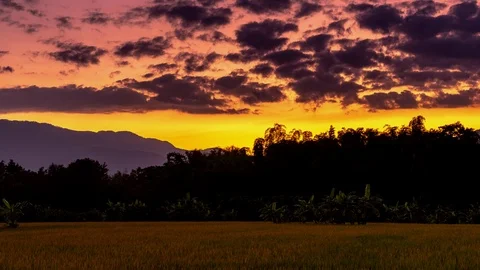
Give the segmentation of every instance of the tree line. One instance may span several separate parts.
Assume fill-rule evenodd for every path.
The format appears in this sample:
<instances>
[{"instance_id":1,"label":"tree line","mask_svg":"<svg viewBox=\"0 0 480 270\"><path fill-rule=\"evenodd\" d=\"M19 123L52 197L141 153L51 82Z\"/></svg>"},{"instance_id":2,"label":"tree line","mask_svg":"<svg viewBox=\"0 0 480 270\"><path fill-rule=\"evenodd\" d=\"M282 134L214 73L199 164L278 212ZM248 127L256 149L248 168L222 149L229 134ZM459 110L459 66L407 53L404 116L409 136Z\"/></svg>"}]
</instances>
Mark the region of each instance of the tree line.
<instances>
[{"instance_id":1,"label":"tree line","mask_svg":"<svg viewBox=\"0 0 480 270\"><path fill-rule=\"evenodd\" d=\"M374 207L381 215L374 215L369 218L381 221L393 220L417 222L427 222L427 218L437 211L465 213L473 210L472 205L479 201L477 178L480 156L480 138L478 132L457 122L432 129L425 128L425 118L417 115L406 125L400 127L387 125L381 130L369 128L343 128L337 131L333 126L325 132L318 134L296 129L288 131L285 126L277 124L267 129L263 137L255 140L252 148L239 148L213 149L208 154L198 150L168 154L166 162L162 165L109 174L107 165L88 159L77 160L66 166L54 164L36 171L27 170L13 161L0 162L0 198L5 198L10 202L21 202L25 220L65 221L70 220L258 220L272 215L266 209L283 212L281 220L300 220L305 218L294 218L295 206L301 201L309 202L309 198L323 198L315 206L317 210L330 198L343 196L359 205L361 196L351 197L362 192L367 184L371 184L371 193L374 198L382 198L382 205ZM407 211L413 204L422 208L424 218L409 218L413 214ZM332 188L346 192L329 198Z\"/></svg>"}]
</instances>

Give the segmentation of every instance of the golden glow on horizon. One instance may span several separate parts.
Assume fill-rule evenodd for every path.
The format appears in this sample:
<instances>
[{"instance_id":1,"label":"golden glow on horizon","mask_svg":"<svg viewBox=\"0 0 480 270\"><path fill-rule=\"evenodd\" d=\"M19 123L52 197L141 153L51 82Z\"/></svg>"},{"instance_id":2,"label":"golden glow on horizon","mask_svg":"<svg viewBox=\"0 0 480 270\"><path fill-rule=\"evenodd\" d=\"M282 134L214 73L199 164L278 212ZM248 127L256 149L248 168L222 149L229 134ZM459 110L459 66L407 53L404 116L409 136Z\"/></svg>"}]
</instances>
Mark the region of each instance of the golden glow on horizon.
<instances>
[{"instance_id":1,"label":"golden glow on horizon","mask_svg":"<svg viewBox=\"0 0 480 270\"><path fill-rule=\"evenodd\" d=\"M335 105L329 105L321 111L305 113L302 108L296 108L290 111L286 108L280 111L262 115L190 115L170 111L164 112L154 112L143 114L118 113L114 114L94 114L32 113L20 113L4 115L0 115L1 119L34 121L48 123L70 129L82 131L97 131L104 130L123 131L127 130L144 137L153 138L168 141L180 149L203 149L212 147L241 146L252 147L254 139L263 136L264 131L275 123L285 124L288 130L295 128L305 130L309 130L316 134L326 131L331 124L338 130L344 127L370 127L382 129L387 124L400 126L408 123L412 117L419 115L426 117L426 124L428 128L435 128L442 125L461 121L466 127L480 128L480 108L400 110L371 113L363 111L351 112L347 114Z\"/></svg>"}]
</instances>

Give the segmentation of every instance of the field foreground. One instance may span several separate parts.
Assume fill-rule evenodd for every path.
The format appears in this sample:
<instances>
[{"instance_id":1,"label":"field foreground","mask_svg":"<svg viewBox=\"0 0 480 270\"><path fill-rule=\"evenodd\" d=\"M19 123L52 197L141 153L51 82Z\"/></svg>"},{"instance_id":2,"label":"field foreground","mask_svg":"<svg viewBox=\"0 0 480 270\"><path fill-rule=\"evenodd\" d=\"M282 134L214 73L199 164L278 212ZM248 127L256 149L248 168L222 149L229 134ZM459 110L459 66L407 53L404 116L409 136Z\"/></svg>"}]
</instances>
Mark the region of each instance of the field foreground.
<instances>
[{"instance_id":1,"label":"field foreground","mask_svg":"<svg viewBox=\"0 0 480 270\"><path fill-rule=\"evenodd\" d=\"M334 226L290 224L280 225L265 223L61 223L43 224L24 224L17 230L0 229L0 269L154 269L177 268L272 268L371 269L480 269L480 226L454 225L424 225L370 224L366 226Z\"/></svg>"}]
</instances>

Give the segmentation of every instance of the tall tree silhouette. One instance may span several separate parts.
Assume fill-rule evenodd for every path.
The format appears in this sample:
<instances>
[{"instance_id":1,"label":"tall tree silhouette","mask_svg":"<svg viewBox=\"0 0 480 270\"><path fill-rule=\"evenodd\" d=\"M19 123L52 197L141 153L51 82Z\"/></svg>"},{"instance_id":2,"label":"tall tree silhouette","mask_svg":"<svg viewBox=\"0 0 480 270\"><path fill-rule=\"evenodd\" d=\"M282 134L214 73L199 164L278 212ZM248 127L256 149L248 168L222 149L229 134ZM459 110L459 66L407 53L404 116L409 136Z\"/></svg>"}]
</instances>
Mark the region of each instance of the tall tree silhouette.
<instances>
[{"instance_id":1,"label":"tall tree silhouette","mask_svg":"<svg viewBox=\"0 0 480 270\"><path fill-rule=\"evenodd\" d=\"M221 205L221 209L230 211L234 208L242 209L237 214L244 218L258 217L258 205L264 205L266 198L275 198L280 202L286 202L298 196L325 195L332 187L347 191L361 191L366 183L371 183L375 193L381 194L387 203L416 198L420 203L437 204L467 205L478 200L477 190L480 186L476 180L480 158L480 134L458 122L441 126L435 129L426 129L424 116L416 116L406 125L398 127L386 125L383 129L361 128L342 128L337 132L333 126L324 132L319 133L298 129L287 130L284 125L276 124L266 130L262 137L255 140L252 149L232 147L205 152L196 150L183 153L169 153L165 163L156 166L109 174L107 165L88 159L77 160L66 166L53 164L47 168L42 168L35 172L26 170L13 161L0 162L0 196L14 202L23 200L38 204L74 211L84 211L88 209L105 207L107 200L131 203L138 199L150 206L159 208L167 201L174 201L184 196L188 192L211 205Z\"/></svg>"}]
</instances>

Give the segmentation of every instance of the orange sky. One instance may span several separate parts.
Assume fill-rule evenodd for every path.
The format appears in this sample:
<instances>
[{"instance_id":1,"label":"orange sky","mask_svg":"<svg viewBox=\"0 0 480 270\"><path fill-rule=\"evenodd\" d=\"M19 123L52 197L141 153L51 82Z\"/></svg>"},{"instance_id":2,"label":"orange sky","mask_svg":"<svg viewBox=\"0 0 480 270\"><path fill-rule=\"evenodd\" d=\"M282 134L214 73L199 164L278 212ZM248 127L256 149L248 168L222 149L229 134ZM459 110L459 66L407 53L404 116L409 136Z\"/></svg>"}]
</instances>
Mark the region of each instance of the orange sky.
<instances>
[{"instance_id":1,"label":"orange sky","mask_svg":"<svg viewBox=\"0 0 480 270\"><path fill-rule=\"evenodd\" d=\"M34 85L40 87L60 87L71 84L99 89L109 86L119 86L115 81L129 78L139 81L148 81L141 76L151 71L149 65L164 63L175 63L180 65L176 76L202 76L217 79L239 69L247 71L262 61L253 61L249 63L235 63L222 59L215 61L207 70L188 74L183 70L181 61L174 58L179 52L187 52L203 55L214 52L223 56L237 52L243 48L235 40L235 31L248 22L260 22L268 17L297 24L299 30L280 35L289 39L288 43L272 51L277 51L291 47L293 42L301 42L313 34L306 31L324 27L341 19L347 19L345 34L324 30L336 39L348 38L352 40L373 39L389 36L403 37L406 33L382 32L361 24L352 13L345 12L346 2L339 1L329 5L322 1L322 10L295 20L294 15L300 8L299 4L293 4L290 9L259 14L245 8L233 6L235 1L220 1L219 7L232 8L230 23L210 28L189 28L180 22L162 18L149 21L142 25L114 24L114 20L132 8L153 6L150 1L68 1L40 0L32 4L28 1L16 0L23 8L19 10L0 5L0 32L2 36L0 51L9 52L0 57L0 68L10 66L16 71L0 73L0 91L17 87L21 89ZM431 88L425 95L436 98L434 109L421 105L414 109L402 108L400 100L390 101L394 108L375 107L376 112L370 112L368 106L374 105L362 101L344 108L338 103L324 103L314 111L310 110L313 105L296 102L298 92L287 85L295 80L272 75L264 77L250 73L248 77L250 82L257 82L280 86L287 98L282 101L251 104L244 103L239 96L228 96L228 106L237 109L247 108L258 113L238 114L198 114L173 110L156 109L148 112L107 112L81 113L77 111L38 109L16 109L0 112L0 118L44 122L76 130L112 130L116 131L127 130L143 136L169 141L177 147L187 149L234 145L251 147L255 138L261 136L265 129L276 123L285 124L289 129L298 128L318 133L324 131L332 124L337 128L362 126L381 128L386 124L398 125L407 124L412 117L421 114L427 118L427 126L433 127L458 121L475 128L480 128L480 118L476 116L480 111L476 106L479 96L469 96L469 102L461 106L447 104L439 98L450 91L454 93L473 88L476 70L469 74L469 81L463 85L461 81L439 89L430 85L441 79L431 80L423 84L403 85L389 89L369 87L357 96L361 99L365 95L380 92L409 90L418 95L420 88ZM48 38L65 43L80 43L104 49L109 52L100 57L100 63L83 66L74 63L55 60L48 54L60 49L53 43L47 43ZM113 53L117 46L129 41L136 41L143 37L152 38L157 36L169 38L173 45L162 55L155 57L120 57ZM221 31L233 41L214 43L197 40L196 35ZM81 21L91 11L100 11L112 19L107 24L89 24ZM354 81L361 85L365 78L362 72L374 69L391 70L383 63L377 62L376 66L356 68ZM175 29L194 31L194 37L183 41L176 39L171 32ZM449 6L460 2L444 2L444 6L428 16L450 13ZM400 1L385 1L400 10L403 18L412 12L398 6ZM25 25L41 24L36 33L25 33ZM59 26L56 18L69 16L71 25ZM344 96L330 92L325 97L340 101ZM36 10L44 13L43 17L32 16L27 10ZM339 45L329 44L332 51L346 50ZM130 65L119 67L116 63L121 60L127 60ZM427 102L419 94L416 98L418 103ZM454 71L460 68L445 68L440 71ZM216 98L226 96L218 92L213 92ZM23 104L22 108L35 106L35 104ZM438 66L427 71L439 71ZM455 64L455 57L447 59ZM139 22L147 19L138 17ZM164 73L156 73L157 78ZM342 78L350 76L345 73Z\"/></svg>"}]
</instances>

